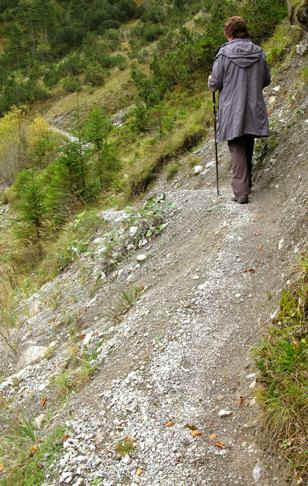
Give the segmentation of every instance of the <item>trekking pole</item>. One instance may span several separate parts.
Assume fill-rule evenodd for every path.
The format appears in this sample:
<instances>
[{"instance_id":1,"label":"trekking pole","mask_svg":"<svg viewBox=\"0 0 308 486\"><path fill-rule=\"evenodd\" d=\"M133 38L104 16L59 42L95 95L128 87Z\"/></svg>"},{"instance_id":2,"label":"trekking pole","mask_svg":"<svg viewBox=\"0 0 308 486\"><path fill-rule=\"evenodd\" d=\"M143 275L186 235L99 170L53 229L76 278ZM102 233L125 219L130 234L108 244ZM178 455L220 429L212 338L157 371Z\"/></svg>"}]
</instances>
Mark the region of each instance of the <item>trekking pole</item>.
<instances>
[{"instance_id":1,"label":"trekking pole","mask_svg":"<svg viewBox=\"0 0 308 486\"><path fill-rule=\"evenodd\" d=\"M218 156L217 137L217 122L216 103L216 95L214 90L213 95L213 103L214 123L214 129L215 145L215 149L216 169L216 180L217 192L217 196L219 196L220 195L219 190L219 181L218 162Z\"/></svg>"}]
</instances>

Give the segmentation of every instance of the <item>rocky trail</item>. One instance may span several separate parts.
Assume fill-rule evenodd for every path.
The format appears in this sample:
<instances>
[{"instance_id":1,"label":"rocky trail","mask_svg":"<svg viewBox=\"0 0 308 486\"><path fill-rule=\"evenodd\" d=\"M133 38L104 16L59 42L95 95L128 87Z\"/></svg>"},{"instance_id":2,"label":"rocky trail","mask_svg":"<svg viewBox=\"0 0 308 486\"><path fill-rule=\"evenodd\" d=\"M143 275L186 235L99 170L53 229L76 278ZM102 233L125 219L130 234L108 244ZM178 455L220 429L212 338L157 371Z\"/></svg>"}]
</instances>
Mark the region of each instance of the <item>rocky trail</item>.
<instances>
[{"instance_id":1,"label":"rocky trail","mask_svg":"<svg viewBox=\"0 0 308 486\"><path fill-rule=\"evenodd\" d=\"M110 211L102 213L102 219L108 222L110 231L107 237L105 227L94 236L87 251L69 269L47 284L21 307L21 324L12 337L19 349L17 361L3 346L1 367L6 376L0 384L0 395L11 401L11 406L31 413L39 430L49 429L56 424L65 424L68 431L61 456L48 471L44 485L101 486L131 485L164 486L241 486L286 484L277 456L262 450L255 393L257 376L250 353L277 308L281 289L295 273L299 255L304 248L307 234L307 102L303 91L291 87L292 79L284 74L284 83L278 81L267 91L280 142L266 160L266 167L256 172L254 190L249 205L240 205L231 201L226 150L221 151L222 171L221 197L216 197L213 142L204 143L195 153L196 161L204 168L200 175L178 175L170 185L162 174L148 197L149 201L144 212L141 205L134 211ZM73 389L60 404L54 377L78 370L85 358L96 371L78 392ZM295 111L291 88L298 104ZM128 304L123 313L123 297ZM68 385L62 384L63 391L68 392Z\"/></svg>"}]
</instances>

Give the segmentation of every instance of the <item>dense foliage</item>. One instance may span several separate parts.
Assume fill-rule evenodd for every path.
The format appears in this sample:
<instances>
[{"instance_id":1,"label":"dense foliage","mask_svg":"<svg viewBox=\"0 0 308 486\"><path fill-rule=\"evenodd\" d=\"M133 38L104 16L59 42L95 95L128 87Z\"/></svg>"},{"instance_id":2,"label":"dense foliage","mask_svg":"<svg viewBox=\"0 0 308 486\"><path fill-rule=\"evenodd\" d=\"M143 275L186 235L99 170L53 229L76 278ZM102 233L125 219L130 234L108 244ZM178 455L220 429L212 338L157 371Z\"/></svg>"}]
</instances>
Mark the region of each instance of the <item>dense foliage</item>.
<instances>
[{"instance_id":1,"label":"dense foliage","mask_svg":"<svg viewBox=\"0 0 308 486\"><path fill-rule=\"evenodd\" d=\"M62 0L2 0L0 8L0 33L4 46L0 59L0 114L6 112L12 105L42 100L49 96L53 87L61 82L65 91L72 92L80 90L83 84L99 85L104 83L107 71L116 66L125 70L128 57L113 53L121 47L121 42L129 41L129 57L141 60L143 47L156 40L160 40L158 48L150 59L152 76L141 90L141 98L152 104L174 85L184 82L197 70L208 70L218 47L224 41L222 25L227 15L242 14L248 21L252 37L259 42L271 34L275 26L286 13L285 0L247 0L241 3L230 0L196 0L189 2L178 0L149 0L142 2L131 0L77 0L73 2ZM179 28L197 12L199 16L199 34L183 29L179 33ZM130 19L138 19L134 27L125 33L118 29ZM140 89L140 78L135 73L134 77ZM155 94L148 95L149 88Z\"/></svg>"},{"instance_id":2,"label":"dense foliage","mask_svg":"<svg viewBox=\"0 0 308 486\"><path fill-rule=\"evenodd\" d=\"M39 257L41 253L41 240L50 236L66 222L71 213L85 204L95 200L101 191L107 191L117 183L117 177L120 167L120 163L116 157L113 144L107 139L112 130L112 125L100 108L94 107L80 129L80 139L65 144L57 158L44 169L32 168L24 169L19 172L14 187L16 194L15 207L17 211L17 216L15 225L17 236L24 241L25 246L37 246Z\"/></svg>"},{"instance_id":3,"label":"dense foliage","mask_svg":"<svg viewBox=\"0 0 308 486\"><path fill-rule=\"evenodd\" d=\"M30 102L39 99L43 99L48 96L48 88L67 75L77 74L85 69L80 56L80 48L87 52L88 43L95 44L97 35L103 35L111 29L117 29L122 23L140 14L142 10L131 0L77 0L73 2L67 2L63 0L5 0L0 7L3 36L5 40L5 48L0 58L0 113L6 111L12 104ZM78 51L72 58L68 58L62 67L55 69L55 63L74 50ZM103 49L101 45L99 54L104 62L108 46ZM95 57L95 48L91 58Z\"/></svg>"}]
</instances>

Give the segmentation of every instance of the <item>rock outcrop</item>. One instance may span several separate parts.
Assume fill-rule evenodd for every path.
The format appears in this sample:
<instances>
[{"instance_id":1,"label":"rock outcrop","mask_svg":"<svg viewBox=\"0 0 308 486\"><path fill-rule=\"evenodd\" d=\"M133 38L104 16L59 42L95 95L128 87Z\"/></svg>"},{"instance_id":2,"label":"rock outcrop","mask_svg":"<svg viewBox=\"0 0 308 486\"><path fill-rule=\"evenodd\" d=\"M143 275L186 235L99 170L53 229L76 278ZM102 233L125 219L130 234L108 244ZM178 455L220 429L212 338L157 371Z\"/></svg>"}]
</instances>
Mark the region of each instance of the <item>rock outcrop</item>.
<instances>
[{"instance_id":1,"label":"rock outcrop","mask_svg":"<svg viewBox=\"0 0 308 486\"><path fill-rule=\"evenodd\" d=\"M288 5L288 13L289 19L292 24L299 24L304 30L308 31L308 0L289 0L287 1Z\"/></svg>"}]
</instances>

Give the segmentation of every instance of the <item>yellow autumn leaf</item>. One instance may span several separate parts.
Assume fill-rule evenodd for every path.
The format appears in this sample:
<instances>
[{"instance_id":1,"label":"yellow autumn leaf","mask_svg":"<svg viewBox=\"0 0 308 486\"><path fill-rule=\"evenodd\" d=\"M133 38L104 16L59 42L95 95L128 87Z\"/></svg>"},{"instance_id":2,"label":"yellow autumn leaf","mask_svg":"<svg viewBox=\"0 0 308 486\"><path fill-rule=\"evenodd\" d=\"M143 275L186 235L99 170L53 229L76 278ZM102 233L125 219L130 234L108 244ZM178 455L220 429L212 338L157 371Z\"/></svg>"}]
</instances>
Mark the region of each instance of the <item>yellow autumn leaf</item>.
<instances>
[{"instance_id":1,"label":"yellow autumn leaf","mask_svg":"<svg viewBox=\"0 0 308 486\"><path fill-rule=\"evenodd\" d=\"M175 424L176 423L171 420L170 420L168 421L164 424L166 427L173 427Z\"/></svg>"},{"instance_id":2,"label":"yellow autumn leaf","mask_svg":"<svg viewBox=\"0 0 308 486\"><path fill-rule=\"evenodd\" d=\"M219 441L218 440L215 444L215 446L222 449L225 448L225 444L223 442Z\"/></svg>"},{"instance_id":3,"label":"yellow autumn leaf","mask_svg":"<svg viewBox=\"0 0 308 486\"><path fill-rule=\"evenodd\" d=\"M1 474L4 470L4 465L2 464L0 464L0 472Z\"/></svg>"},{"instance_id":4,"label":"yellow autumn leaf","mask_svg":"<svg viewBox=\"0 0 308 486\"><path fill-rule=\"evenodd\" d=\"M139 476L141 476L143 472L143 470L142 469L138 467L136 471L136 474Z\"/></svg>"},{"instance_id":5,"label":"yellow autumn leaf","mask_svg":"<svg viewBox=\"0 0 308 486\"><path fill-rule=\"evenodd\" d=\"M30 456L32 456L36 453L38 449L38 445L36 444L35 444L31 447L30 452Z\"/></svg>"},{"instance_id":6,"label":"yellow autumn leaf","mask_svg":"<svg viewBox=\"0 0 308 486\"><path fill-rule=\"evenodd\" d=\"M202 432L198 430L192 430L192 435L193 437L197 437L202 435Z\"/></svg>"}]
</instances>

